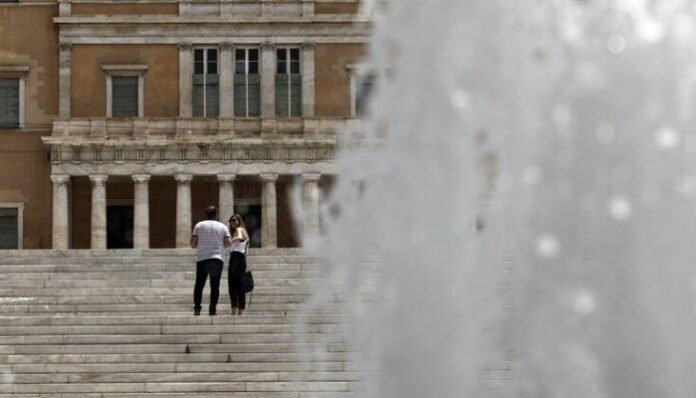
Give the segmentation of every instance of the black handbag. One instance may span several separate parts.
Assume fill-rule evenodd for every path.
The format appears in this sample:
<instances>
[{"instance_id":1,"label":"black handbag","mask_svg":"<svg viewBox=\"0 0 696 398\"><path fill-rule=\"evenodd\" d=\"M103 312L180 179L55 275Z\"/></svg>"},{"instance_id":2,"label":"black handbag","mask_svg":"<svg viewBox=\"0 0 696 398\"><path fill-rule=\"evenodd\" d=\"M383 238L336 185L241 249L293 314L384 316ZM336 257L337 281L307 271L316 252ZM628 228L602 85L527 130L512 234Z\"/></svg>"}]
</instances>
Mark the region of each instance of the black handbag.
<instances>
[{"instance_id":1,"label":"black handbag","mask_svg":"<svg viewBox=\"0 0 696 398\"><path fill-rule=\"evenodd\" d=\"M249 293L253 291L254 287L254 281L253 276L251 271L247 271L242 275L241 282L242 291L245 293Z\"/></svg>"}]
</instances>

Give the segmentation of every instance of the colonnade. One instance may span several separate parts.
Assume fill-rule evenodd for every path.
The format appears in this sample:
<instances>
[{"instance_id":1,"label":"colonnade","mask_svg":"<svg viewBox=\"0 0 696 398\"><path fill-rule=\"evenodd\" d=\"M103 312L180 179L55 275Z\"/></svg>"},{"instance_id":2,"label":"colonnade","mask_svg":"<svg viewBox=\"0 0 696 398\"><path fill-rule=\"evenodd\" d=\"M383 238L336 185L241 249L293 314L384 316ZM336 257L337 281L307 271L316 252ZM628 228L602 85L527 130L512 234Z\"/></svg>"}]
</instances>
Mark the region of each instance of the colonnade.
<instances>
[{"instance_id":1,"label":"colonnade","mask_svg":"<svg viewBox=\"0 0 696 398\"><path fill-rule=\"evenodd\" d=\"M72 176L63 174L55 174L50 177L53 184L53 235L52 248L57 249L69 249L70 235L68 187ZM145 249L150 247L149 188L150 174L135 174L131 176L134 186L134 210L133 243L135 249ZM261 206L262 210L262 248L277 248L277 203L276 184L280 175L276 173L263 173L258 176L262 184ZM88 176L92 186L91 237L91 249L106 249L107 234L106 229L106 183L110 175L102 174L93 174ZM191 182L194 178L193 174L176 174L172 176L177 183L176 210L176 248L189 248L192 222L191 195ZM303 238L313 237L319 235L319 187L320 173L303 173L302 177L304 186L303 203ZM225 217L234 211L234 188L235 174L216 174L219 185L219 213Z\"/></svg>"}]
</instances>

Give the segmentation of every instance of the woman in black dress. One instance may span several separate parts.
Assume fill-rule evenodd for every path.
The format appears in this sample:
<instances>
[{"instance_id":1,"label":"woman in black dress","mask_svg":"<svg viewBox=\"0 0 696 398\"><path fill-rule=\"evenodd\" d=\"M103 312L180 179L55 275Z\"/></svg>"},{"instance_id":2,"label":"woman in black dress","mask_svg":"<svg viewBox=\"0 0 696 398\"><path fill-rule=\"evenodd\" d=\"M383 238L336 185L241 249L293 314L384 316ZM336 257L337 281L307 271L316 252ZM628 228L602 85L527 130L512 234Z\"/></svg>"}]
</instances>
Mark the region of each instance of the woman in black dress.
<instances>
[{"instance_id":1,"label":"woman in black dress","mask_svg":"<svg viewBox=\"0 0 696 398\"><path fill-rule=\"evenodd\" d=\"M246 254L249 244L249 237L244 222L239 214L233 214L229 220L229 227L232 240L228 271L228 285L231 302L231 315L241 315L246 308L245 294L242 288L242 278L246 271Z\"/></svg>"}]
</instances>

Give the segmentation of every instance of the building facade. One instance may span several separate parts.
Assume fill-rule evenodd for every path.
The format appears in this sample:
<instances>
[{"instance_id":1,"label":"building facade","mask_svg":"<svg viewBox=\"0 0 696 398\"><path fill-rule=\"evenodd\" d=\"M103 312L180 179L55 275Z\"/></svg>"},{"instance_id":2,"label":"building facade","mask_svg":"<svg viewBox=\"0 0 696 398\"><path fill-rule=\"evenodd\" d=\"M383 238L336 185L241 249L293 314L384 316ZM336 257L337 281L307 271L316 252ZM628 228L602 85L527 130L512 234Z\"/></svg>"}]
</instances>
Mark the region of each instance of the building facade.
<instances>
[{"instance_id":1,"label":"building facade","mask_svg":"<svg viewBox=\"0 0 696 398\"><path fill-rule=\"evenodd\" d=\"M0 2L0 248L164 248L188 246L192 224L202 219L205 205L218 204L223 220L236 211L243 215L252 235L252 246L273 247L300 247L302 236L320 233L319 200L330 189L336 173L334 160L341 133L358 126L369 82L355 73L365 54L371 25L355 0L77 0ZM294 194L302 195L301 209L291 203Z\"/></svg>"}]
</instances>

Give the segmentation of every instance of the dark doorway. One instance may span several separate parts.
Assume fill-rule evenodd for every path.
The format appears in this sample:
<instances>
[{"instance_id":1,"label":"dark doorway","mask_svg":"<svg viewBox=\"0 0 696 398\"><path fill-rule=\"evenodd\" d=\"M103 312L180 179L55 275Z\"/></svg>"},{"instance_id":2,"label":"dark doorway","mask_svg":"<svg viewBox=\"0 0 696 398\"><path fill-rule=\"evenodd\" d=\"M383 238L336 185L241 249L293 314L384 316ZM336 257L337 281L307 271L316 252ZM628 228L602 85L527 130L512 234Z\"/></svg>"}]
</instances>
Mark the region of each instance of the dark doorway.
<instances>
[{"instance_id":1,"label":"dark doorway","mask_svg":"<svg viewBox=\"0 0 696 398\"><path fill-rule=\"evenodd\" d=\"M18 235L19 225L18 221L19 219L19 213L18 208L0 208L0 249L18 249L19 247Z\"/></svg>"},{"instance_id":2,"label":"dark doorway","mask_svg":"<svg viewBox=\"0 0 696 398\"><path fill-rule=\"evenodd\" d=\"M133 248L133 206L127 205L109 205L107 208L107 248L112 249L126 249Z\"/></svg>"},{"instance_id":3,"label":"dark doorway","mask_svg":"<svg viewBox=\"0 0 696 398\"><path fill-rule=\"evenodd\" d=\"M256 248L261 247L261 205L248 205L234 205L234 212L241 215L250 237L251 242L250 247L254 247Z\"/></svg>"}]
</instances>

